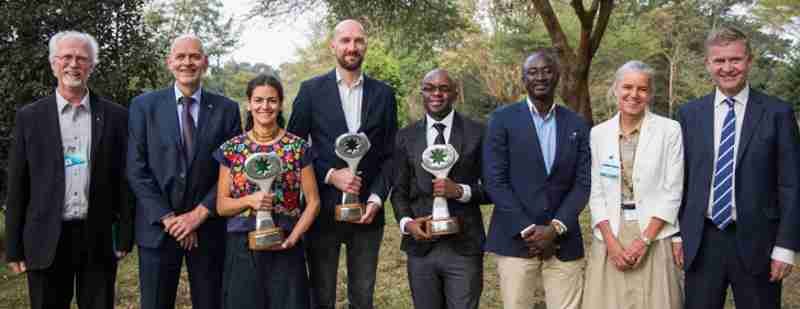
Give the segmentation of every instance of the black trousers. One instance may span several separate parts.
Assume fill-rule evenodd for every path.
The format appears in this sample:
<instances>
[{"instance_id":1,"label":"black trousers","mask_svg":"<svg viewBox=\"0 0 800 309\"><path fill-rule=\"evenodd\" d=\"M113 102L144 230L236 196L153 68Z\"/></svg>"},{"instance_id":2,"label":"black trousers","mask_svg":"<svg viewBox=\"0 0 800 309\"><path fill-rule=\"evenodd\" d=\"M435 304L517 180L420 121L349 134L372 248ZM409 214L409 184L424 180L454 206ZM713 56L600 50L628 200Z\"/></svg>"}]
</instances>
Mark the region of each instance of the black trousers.
<instances>
[{"instance_id":1,"label":"black trousers","mask_svg":"<svg viewBox=\"0 0 800 309\"><path fill-rule=\"evenodd\" d=\"M140 308L147 309L174 309L180 272L185 258L187 266L192 305L196 309L219 309L222 305L222 278L225 256L225 230L216 229L217 235L211 235L210 231L198 232L198 246L188 251L180 248L179 244L173 237L167 236L159 248L151 248L139 247ZM201 226L198 230L205 228Z\"/></svg>"},{"instance_id":2,"label":"black trousers","mask_svg":"<svg viewBox=\"0 0 800 309\"><path fill-rule=\"evenodd\" d=\"M478 309L483 283L483 255L464 256L457 253L446 243L437 243L427 255L423 256L408 255L407 270L412 297L415 309Z\"/></svg>"},{"instance_id":3,"label":"black trousers","mask_svg":"<svg viewBox=\"0 0 800 309\"><path fill-rule=\"evenodd\" d=\"M247 242L247 233L228 233L223 289L223 309L245 309L249 308L268 309L306 309L310 307L309 286L306 265L303 248L301 243L290 249L279 251L264 251L258 252L249 250Z\"/></svg>"},{"instance_id":4,"label":"black trousers","mask_svg":"<svg viewBox=\"0 0 800 309\"><path fill-rule=\"evenodd\" d=\"M361 229L341 223L335 230L318 233L308 240L307 256L311 282L311 290L312 308L335 308L337 275L341 245L346 245L346 259L348 283L347 288L350 309L374 309L373 299L379 251L383 235L383 226L375 229Z\"/></svg>"},{"instance_id":5,"label":"black trousers","mask_svg":"<svg viewBox=\"0 0 800 309\"><path fill-rule=\"evenodd\" d=\"M85 238L86 229L84 221L62 222L62 228L54 260L50 267L39 270L28 270L27 274L31 309L68 309L75 293L79 309L100 308L114 308L114 285L116 273L116 262L113 257L106 263L94 263L90 265L87 261L88 253L85 244Z\"/></svg>"},{"instance_id":6,"label":"black trousers","mask_svg":"<svg viewBox=\"0 0 800 309\"><path fill-rule=\"evenodd\" d=\"M745 271L745 267L738 255L736 248L736 224L731 224L721 232L710 220L706 220L702 242L697 256L690 269L686 273L686 296L684 308L689 309L723 309L728 286L732 287L736 308L779 309L781 300L781 282L769 282L769 268L757 275Z\"/></svg>"}]
</instances>

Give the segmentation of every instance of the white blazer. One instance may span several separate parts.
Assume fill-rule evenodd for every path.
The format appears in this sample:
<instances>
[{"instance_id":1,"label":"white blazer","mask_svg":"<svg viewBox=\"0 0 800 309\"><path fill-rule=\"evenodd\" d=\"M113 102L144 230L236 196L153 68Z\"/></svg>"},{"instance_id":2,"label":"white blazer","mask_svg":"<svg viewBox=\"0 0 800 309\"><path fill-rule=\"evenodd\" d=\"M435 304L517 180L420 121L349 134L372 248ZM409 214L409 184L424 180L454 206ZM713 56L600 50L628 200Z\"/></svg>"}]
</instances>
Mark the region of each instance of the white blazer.
<instances>
[{"instance_id":1,"label":"white blazer","mask_svg":"<svg viewBox=\"0 0 800 309\"><path fill-rule=\"evenodd\" d=\"M640 130L632 177L635 202L640 231L644 232L652 217L656 217L666 222L655 239L667 238L679 231L677 218L682 196L684 176L683 148L681 130L678 122L646 111ZM612 118L594 127L591 131L591 150L592 154L590 206L593 234L599 240L603 240L602 235L597 225L600 221L608 220L614 235L619 235L621 216L621 165L619 149L620 120L619 113Z\"/></svg>"}]
</instances>

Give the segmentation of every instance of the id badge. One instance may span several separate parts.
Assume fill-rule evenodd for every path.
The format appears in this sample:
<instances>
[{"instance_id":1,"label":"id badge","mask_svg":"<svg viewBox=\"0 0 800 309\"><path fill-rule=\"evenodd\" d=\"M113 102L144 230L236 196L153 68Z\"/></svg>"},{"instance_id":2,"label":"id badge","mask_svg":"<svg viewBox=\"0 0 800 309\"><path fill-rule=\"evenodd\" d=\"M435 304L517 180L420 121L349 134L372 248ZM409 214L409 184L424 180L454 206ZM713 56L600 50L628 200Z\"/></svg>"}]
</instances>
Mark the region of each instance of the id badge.
<instances>
[{"instance_id":1,"label":"id badge","mask_svg":"<svg viewBox=\"0 0 800 309\"><path fill-rule=\"evenodd\" d=\"M608 160L600 164L600 175L608 178L615 179L619 178L621 170L618 161L614 160L612 155Z\"/></svg>"}]
</instances>

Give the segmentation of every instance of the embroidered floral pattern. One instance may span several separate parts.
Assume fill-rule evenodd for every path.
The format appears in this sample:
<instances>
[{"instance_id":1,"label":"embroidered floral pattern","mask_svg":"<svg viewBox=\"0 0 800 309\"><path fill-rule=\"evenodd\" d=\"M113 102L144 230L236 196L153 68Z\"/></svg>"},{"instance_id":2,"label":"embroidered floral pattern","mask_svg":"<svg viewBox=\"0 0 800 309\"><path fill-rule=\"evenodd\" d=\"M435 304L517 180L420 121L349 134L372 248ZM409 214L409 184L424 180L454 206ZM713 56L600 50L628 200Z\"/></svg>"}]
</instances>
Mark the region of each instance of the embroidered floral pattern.
<instances>
[{"instance_id":1,"label":"embroidered floral pattern","mask_svg":"<svg viewBox=\"0 0 800 309\"><path fill-rule=\"evenodd\" d=\"M302 159L308 149L304 140L287 132L279 141L269 145L262 145L254 142L245 134L237 136L220 146L223 156L229 164L232 180L230 189L232 198L243 197L259 190L258 185L247 180L244 171L244 163L249 154L263 152L275 152L283 161L283 171L275 180L271 191L275 196L273 213L297 218L301 215L300 203L301 179L300 174L302 167Z\"/></svg>"}]
</instances>

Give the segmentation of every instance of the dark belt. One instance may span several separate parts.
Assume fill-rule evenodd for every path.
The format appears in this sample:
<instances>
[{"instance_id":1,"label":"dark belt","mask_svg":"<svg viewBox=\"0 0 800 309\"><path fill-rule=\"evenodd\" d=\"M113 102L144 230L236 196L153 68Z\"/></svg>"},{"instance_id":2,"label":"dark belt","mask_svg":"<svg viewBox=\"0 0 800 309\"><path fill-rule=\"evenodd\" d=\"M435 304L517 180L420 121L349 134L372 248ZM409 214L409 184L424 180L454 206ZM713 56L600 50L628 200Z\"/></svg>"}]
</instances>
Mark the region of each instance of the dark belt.
<instances>
[{"instance_id":1,"label":"dark belt","mask_svg":"<svg viewBox=\"0 0 800 309\"><path fill-rule=\"evenodd\" d=\"M623 203L622 202L621 207L624 210L635 210L636 208L636 204L634 203L627 204Z\"/></svg>"}]
</instances>

